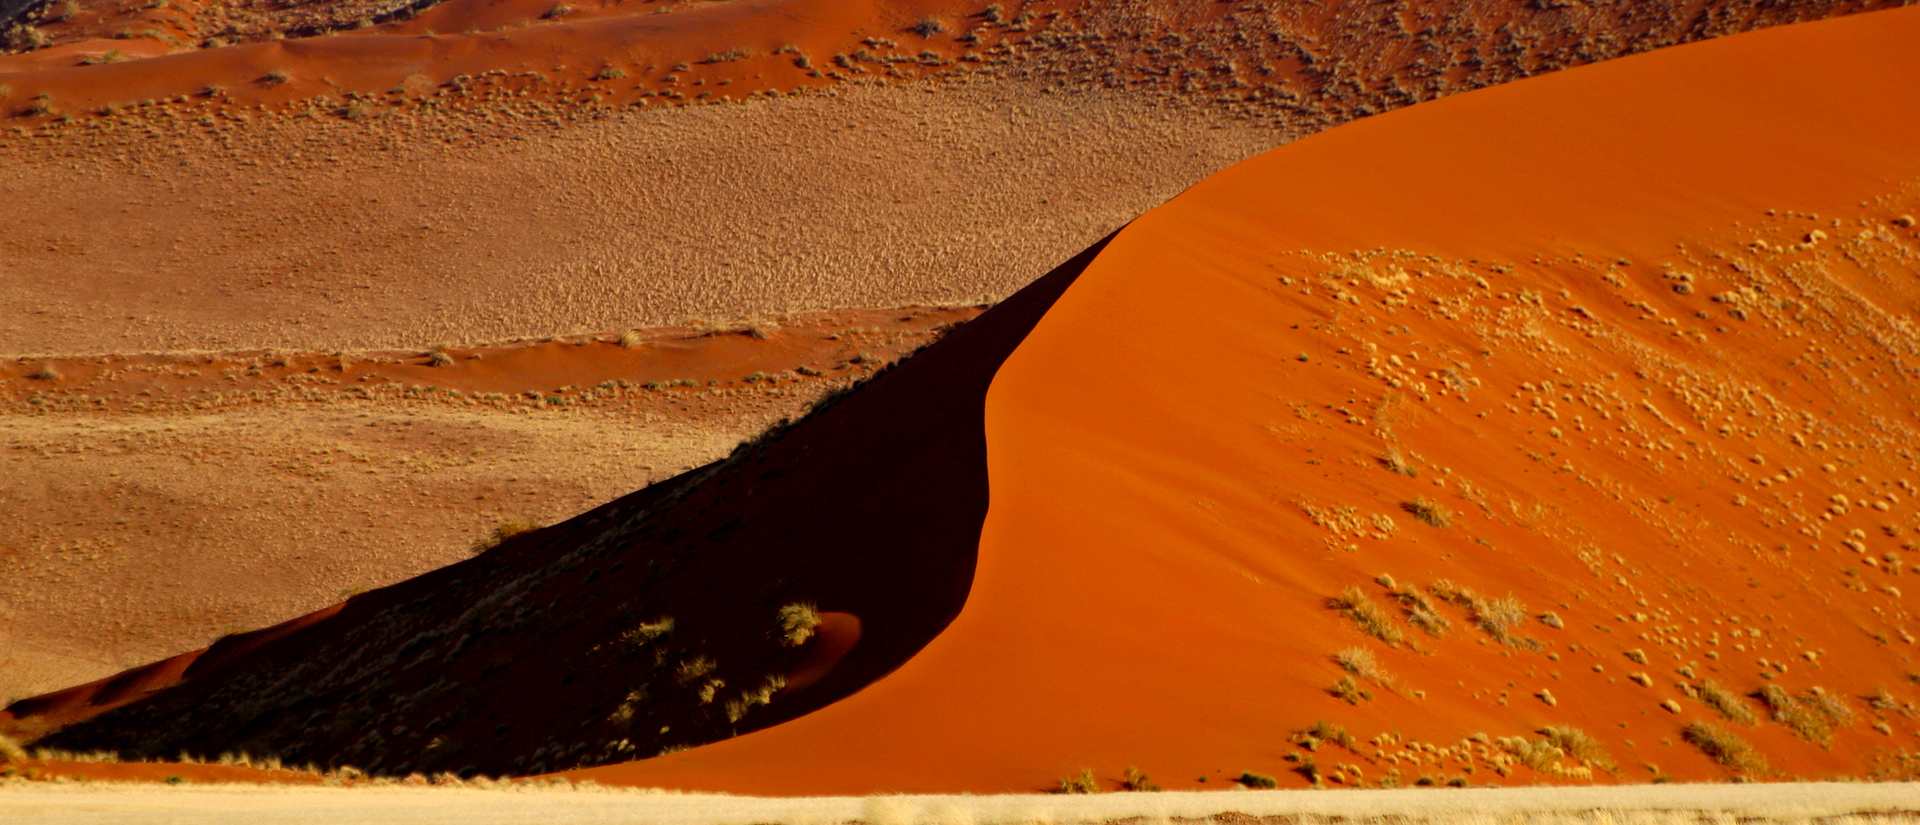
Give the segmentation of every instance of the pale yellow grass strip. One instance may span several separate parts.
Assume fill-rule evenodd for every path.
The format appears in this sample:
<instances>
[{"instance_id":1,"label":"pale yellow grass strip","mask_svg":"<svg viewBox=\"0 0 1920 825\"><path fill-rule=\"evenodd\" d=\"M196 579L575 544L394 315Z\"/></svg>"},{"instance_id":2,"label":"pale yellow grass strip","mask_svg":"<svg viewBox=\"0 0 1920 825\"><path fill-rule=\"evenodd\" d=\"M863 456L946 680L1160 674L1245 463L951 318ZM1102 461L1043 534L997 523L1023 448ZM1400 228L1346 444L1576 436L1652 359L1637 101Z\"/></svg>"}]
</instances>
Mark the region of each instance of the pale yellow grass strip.
<instances>
[{"instance_id":1,"label":"pale yellow grass strip","mask_svg":"<svg viewBox=\"0 0 1920 825\"><path fill-rule=\"evenodd\" d=\"M1392 822L1396 825L1711 825L1755 818L1784 825L1898 825L1920 814L1920 783L1715 784L1608 787L1119 793L1067 797L1042 795L761 798L572 786L498 789L381 787L341 789L244 786L163 786L105 783L13 783L0 784L0 823L116 825L120 823L327 823L487 825L518 823L618 825L836 825L853 821L872 825L1051 825L1142 818L1154 823L1232 812L1261 816L1297 815L1307 825L1338 817L1348 822Z\"/></svg>"}]
</instances>

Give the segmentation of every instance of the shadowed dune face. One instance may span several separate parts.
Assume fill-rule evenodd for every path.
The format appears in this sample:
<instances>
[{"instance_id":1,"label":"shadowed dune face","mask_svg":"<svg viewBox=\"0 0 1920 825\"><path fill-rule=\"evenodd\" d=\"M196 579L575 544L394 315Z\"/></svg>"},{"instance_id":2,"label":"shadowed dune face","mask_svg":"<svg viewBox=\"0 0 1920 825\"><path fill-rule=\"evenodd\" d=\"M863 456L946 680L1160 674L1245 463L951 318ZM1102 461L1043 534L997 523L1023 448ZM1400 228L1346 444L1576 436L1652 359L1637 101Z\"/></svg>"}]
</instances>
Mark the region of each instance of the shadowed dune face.
<instances>
[{"instance_id":1,"label":"shadowed dune face","mask_svg":"<svg viewBox=\"0 0 1920 825\"><path fill-rule=\"evenodd\" d=\"M470 557L472 546L505 522L555 523L636 489L722 458L739 442L928 343L984 309L917 307L813 315L428 351L183 353L40 359L0 367L0 536L0 675L0 703L93 680L204 645L214 638L273 624Z\"/></svg>"},{"instance_id":2,"label":"shadowed dune face","mask_svg":"<svg viewBox=\"0 0 1920 825\"><path fill-rule=\"evenodd\" d=\"M234 751L275 755L289 763L347 764L388 773L447 770L528 773L649 756L787 720L855 692L898 666L947 625L966 599L987 498L982 397L998 364L1094 254L1098 246L816 416L740 449L727 459L614 502L554 527L513 538L479 557L355 599L315 620L225 640L181 669L167 664L134 676L149 693L119 689L121 677L18 703L6 717L14 731L34 735L73 722L43 743L70 750L114 749L153 756ZM818 618L789 620L789 609L802 604Z\"/></svg>"},{"instance_id":3,"label":"shadowed dune face","mask_svg":"<svg viewBox=\"0 0 1920 825\"><path fill-rule=\"evenodd\" d=\"M1916 701L1910 543L1916 528L1911 382L1919 199L1919 14L1902 10L1676 48L1406 110L1316 136L1221 173L1121 231L995 376L986 415L992 497L971 598L949 630L894 675L803 720L687 753L581 773L602 782L771 793L1033 789L1086 766L1110 789L1130 764L1168 787L1222 787L1247 770L1297 785L1684 780L1911 775Z\"/></svg>"}]
</instances>

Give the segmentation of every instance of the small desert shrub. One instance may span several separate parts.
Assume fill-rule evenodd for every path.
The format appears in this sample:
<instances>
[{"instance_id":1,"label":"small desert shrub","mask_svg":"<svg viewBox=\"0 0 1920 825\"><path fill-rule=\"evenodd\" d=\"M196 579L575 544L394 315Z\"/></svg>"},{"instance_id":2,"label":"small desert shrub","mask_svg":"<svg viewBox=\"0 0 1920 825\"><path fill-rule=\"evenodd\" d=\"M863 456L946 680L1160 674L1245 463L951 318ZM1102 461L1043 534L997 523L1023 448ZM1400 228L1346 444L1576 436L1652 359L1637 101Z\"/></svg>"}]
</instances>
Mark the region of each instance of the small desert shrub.
<instances>
[{"instance_id":1,"label":"small desert shrub","mask_svg":"<svg viewBox=\"0 0 1920 825\"><path fill-rule=\"evenodd\" d=\"M1564 726L1549 726L1538 731L1550 743L1571 757L1613 773L1617 769L1617 765L1602 743L1597 739L1577 728Z\"/></svg>"},{"instance_id":2,"label":"small desert shrub","mask_svg":"<svg viewBox=\"0 0 1920 825\"><path fill-rule=\"evenodd\" d=\"M1435 527L1442 528L1449 526L1453 514L1448 508L1438 502L1423 496L1407 502L1403 502L1401 508L1419 520Z\"/></svg>"},{"instance_id":3,"label":"small desert shrub","mask_svg":"<svg viewBox=\"0 0 1920 825\"><path fill-rule=\"evenodd\" d=\"M1732 770L1756 773L1762 773L1768 770L1766 761L1747 743L1730 732L1708 723L1695 721L1689 724L1682 729L1682 738L1722 765Z\"/></svg>"},{"instance_id":4,"label":"small desert shrub","mask_svg":"<svg viewBox=\"0 0 1920 825\"><path fill-rule=\"evenodd\" d=\"M570 14L574 11L573 7L565 4L560 4L554 6L543 14L543 19L558 19Z\"/></svg>"},{"instance_id":5,"label":"small desert shrub","mask_svg":"<svg viewBox=\"0 0 1920 825\"><path fill-rule=\"evenodd\" d=\"M1350 677L1344 677L1327 689L1328 693L1353 705L1357 705L1361 700L1369 700L1373 697L1370 692L1362 688Z\"/></svg>"},{"instance_id":6,"label":"small desert shrub","mask_svg":"<svg viewBox=\"0 0 1920 825\"><path fill-rule=\"evenodd\" d=\"M621 333L617 340L618 345L624 348L631 349L640 346L643 342L642 336L636 331L629 330Z\"/></svg>"},{"instance_id":7,"label":"small desert shrub","mask_svg":"<svg viewBox=\"0 0 1920 825\"><path fill-rule=\"evenodd\" d=\"M930 38L947 30L947 24L939 18L930 16L922 19L911 27L912 31L923 38Z\"/></svg>"},{"instance_id":8,"label":"small desert shrub","mask_svg":"<svg viewBox=\"0 0 1920 825\"><path fill-rule=\"evenodd\" d=\"M676 669L676 680L683 685L690 684L716 669L716 664L711 658L704 655L699 655L694 658L682 661Z\"/></svg>"},{"instance_id":9,"label":"small desert shrub","mask_svg":"<svg viewBox=\"0 0 1920 825\"><path fill-rule=\"evenodd\" d=\"M779 609L778 618L782 633L782 642L788 646L799 646L812 636L822 622L815 604L802 602L789 604Z\"/></svg>"},{"instance_id":10,"label":"small desert shrub","mask_svg":"<svg viewBox=\"0 0 1920 825\"><path fill-rule=\"evenodd\" d=\"M1078 773L1062 777L1057 782L1055 792L1063 794L1089 794L1100 793L1101 789L1091 769L1082 768Z\"/></svg>"},{"instance_id":11,"label":"small desert shrub","mask_svg":"<svg viewBox=\"0 0 1920 825\"><path fill-rule=\"evenodd\" d=\"M1757 720L1745 701L1737 694L1711 679L1706 679L1695 688L1698 700L1727 719L1742 724L1753 725Z\"/></svg>"},{"instance_id":12,"label":"small desert shrub","mask_svg":"<svg viewBox=\"0 0 1920 825\"><path fill-rule=\"evenodd\" d=\"M455 363L455 360L451 354L444 350L436 349L429 354L429 362L431 366L440 367L449 366ZM351 117L347 119L355 119Z\"/></svg>"},{"instance_id":13,"label":"small desert shrub","mask_svg":"<svg viewBox=\"0 0 1920 825\"><path fill-rule=\"evenodd\" d=\"M1135 766L1128 766L1123 773L1122 788L1127 791L1142 792L1150 792L1162 790L1160 786L1144 774Z\"/></svg>"},{"instance_id":14,"label":"small desert shrub","mask_svg":"<svg viewBox=\"0 0 1920 825\"><path fill-rule=\"evenodd\" d=\"M608 66L610 67L603 67L596 75L594 79L603 81L607 80L622 79L628 76L626 71L622 68Z\"/></svg>"},{"instance_id":15,"label":"small desert shrub","mask_svg":"<svg viewBox=\"0 0 1920 825\"><path fill-rule=\"evenodd\" d=\"M1244 772L1234 780L1247 787L1255 789L1276 789L1278 784L1274 777L1249 771Z\"/></svg>"},{"instance_id":16,"label":"small desert shrub","mask_svg":"<svg viewBox=\"0 0 1920 825\"><path fill-rule=\"evenodd\" d=\"M269 86L275 86L282 85L291 81L292 76L289 71L282 69L274 69L266 74L262 79L262 82Z\"/></svg>"},{"instance_id":17,"label":"small desert shrub","mask_svg":"<svg viewBox=\"0 0 1920 825\"><path fill-rule=\"evenodd\" d=\"M1555 613L1550 611L1540 615L1538 618L1543 624L1551 628L1558 629L1564 628L1564 621Z\"/></svg>"},{"instance_id":18,"label":"small desert shrub","mask_svg":"<svg viewBox=\"0 0 1920 825\"><path fill-rule=\"evenodd\" d=\"M759 51L751 47L743 46L738 46L723 52L711 53L701 62L711 64L742 61L758 55Z\"/></svg>"},{"instance_id":19,"label":"small desert shrub","mask_svg":"<svg viewBox=\"0 0 1920 825\"><path fill-rule=\"evenodd\" d=\"M1393 623L1390 615L1383 609L1376 605L1357 587L1347 586L1338 596L1328 600L1328 606L1357 624L1362 632L1395 646L1401 643L1403 635L1398 626Z\"/></svg>"},{"instance_id":20,"label":"small desert shrub","mask_svg":"<svg viewBox=\"0 0 1920 825\"><path fill-rule=\"evenodd\" d=\"M24 111L25 116L36 117L52 115L56 111L49 94L41 93L33 98Z\"/></svg>"},{"instance_id":21,"label":"small desert shrub","mask_svg":"<svg viewBox=\"0 0 1920 825\"><path fill-rule=\"evenodd\" d=\"M1383 684L1391 681L1391 677L1378 663L1370 650L1357 647L1349 647L1334 654L1330 657L1346 672L1362 680Z\"/></svg>"},{"instance_id":22,"label":"small desert shrub","mask_svg":"<svg viewBox=\"0 0 1920 825\"><path fill-rule=\"evenodd\" d=\"M204 88L203 92L204 96L211 98L225 95L227 90L225 86L218 84L210 84Z\"/></svg>"},{"instance_id":23,"label":"small desert shrub","mask_svg":"<svg viewBox=\"0 0 1920 825\"><path fill-rule=\"evenodd\" d=\"M113 49L101 54L87 57L81 61L83 65L96 65L116 63L124 60L125 58L122 52L117 49Z\"/></svg>"},{"instance_id":24,"label":"small desert shrub","mask_svg":"<svg viewBox=\"0 0 1920 825\"><path fill-rule=\"evenodd\" d=\"M1315 740L1332 742L1351 751L1356 751L1358 743L1355 737L1346 729L1342 726L1329 723L1323 719L1317 721L1313 726L1299 733L1303 739L1310 738Z\"/></svg>"},{"instance_id":25,"label":"small desert shrub","mask_svg":"<svg viewBox=\"0 0 1920 825\"><path fill-rule=\"evenodd\" d=\"M494 548L513 537L541 529L544 525L540 522L528 519L509 519L499 523L490 534L472 545L471 551L475 556Z\"/></svg>"},{"instance_id":26,"label":"small desert shrub","mask_svg":"<svg viewBox=\"0 0 1920 825\"><path fill-rule=\"evenodd\" d=\"M9 762L24 762L30 759L28 752L12 739L0 734L0 763Z\"/></svg>"},{"instance_id":27,"label":"small desert shrub","mask_svg":"<svg viewBox=\"0 0 1920 825\"><path fill-rule=\"evenodd\" d=\"M52 362L43 362L39 368L27 376L33 380L51 381L59 380L61 374Z\"/></svg>"}]
</instances>

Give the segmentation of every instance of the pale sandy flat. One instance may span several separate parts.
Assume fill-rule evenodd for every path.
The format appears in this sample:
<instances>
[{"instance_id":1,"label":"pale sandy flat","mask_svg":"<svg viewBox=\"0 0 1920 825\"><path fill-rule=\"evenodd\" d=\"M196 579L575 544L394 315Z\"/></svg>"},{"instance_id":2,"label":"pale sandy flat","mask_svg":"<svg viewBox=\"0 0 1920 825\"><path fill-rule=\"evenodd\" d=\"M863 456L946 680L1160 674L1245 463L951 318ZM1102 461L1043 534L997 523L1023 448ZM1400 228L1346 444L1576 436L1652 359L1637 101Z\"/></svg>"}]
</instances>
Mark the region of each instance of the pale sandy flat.
<instances>
[{"instance_id":1,"label":"pale sandy flat","mask_svg":"<svg viewBox=\"0 0 1920 825\"><path fill-rule=\"evenodd\" d=\"M1783 822L1874 813L1858 821L1909 821L1920 808L1920 783L1697 784L1626 787L1537 787L1504 789L1188 792L1088 795L900 796L779 798L697 795L562 786L538 790L419 788L291 788L244 785L188 786L0 784L0 822L67 824L244 822L292 825L296 823L449 823L491 825L496 823L718 825L866 823L876 825L1102 822L1129 819L1195 819L1230 813L1261 817L1345 818L1363 821L1490 822L1596 825L1616 821L1655 824L1754 818Z\"/></svg>"}]
</instances>

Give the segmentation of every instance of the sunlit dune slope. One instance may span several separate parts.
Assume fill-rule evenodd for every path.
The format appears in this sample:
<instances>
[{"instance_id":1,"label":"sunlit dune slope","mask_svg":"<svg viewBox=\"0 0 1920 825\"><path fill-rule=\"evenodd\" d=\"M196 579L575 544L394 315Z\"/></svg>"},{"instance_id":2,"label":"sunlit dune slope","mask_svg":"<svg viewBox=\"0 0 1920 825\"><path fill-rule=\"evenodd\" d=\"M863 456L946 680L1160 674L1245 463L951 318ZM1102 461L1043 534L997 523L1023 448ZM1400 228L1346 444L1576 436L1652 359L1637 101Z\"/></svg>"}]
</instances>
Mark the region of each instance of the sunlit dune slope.
<instances>
[{"instance_id":1,"label":"sunlit dune slope","mask_svg":"<svg viewBox=\"0 0 1920 825\"><path fill-rule=\"evenodd\" d=\"M702 744L795 717L852 693L898 667L944 628L965 602L987 501L983 398L1001 361L1095 252L1096 246L906 362L805 420L744 444L726 459L640 491L550 528L514 536L481 555L277 627L226 637L212 647L93 683L15 702L0 714L0 732L69 751L107 749L149 758L244 752L293 764L350 765L378 772L535 773L628 759Z\"/></svg>"},{"instance_id":2,"label":"sunlit dune slope","mask_svg":"<svg viewBox=\"0 0 1920 825\"><path fill-rule=\"evenodd\" d=\"M1661 51L1411 108L1321 134L1224 171L1121 231L999 370L985 404L991 496L971 595L955 623L903 668L851 698L791 723L685 753L579 773L602 782L768 793L1026 790L1089 767L1109 790L1131 764L1165 787L1223 787L1246 770L1301 784L1684 780L1911 775L1916 744L1913 591L1920 588L1913 462L1916 270L1920 119L1920 11L1900 10L1780 29Z\"/></svg>"}]
</instances>

